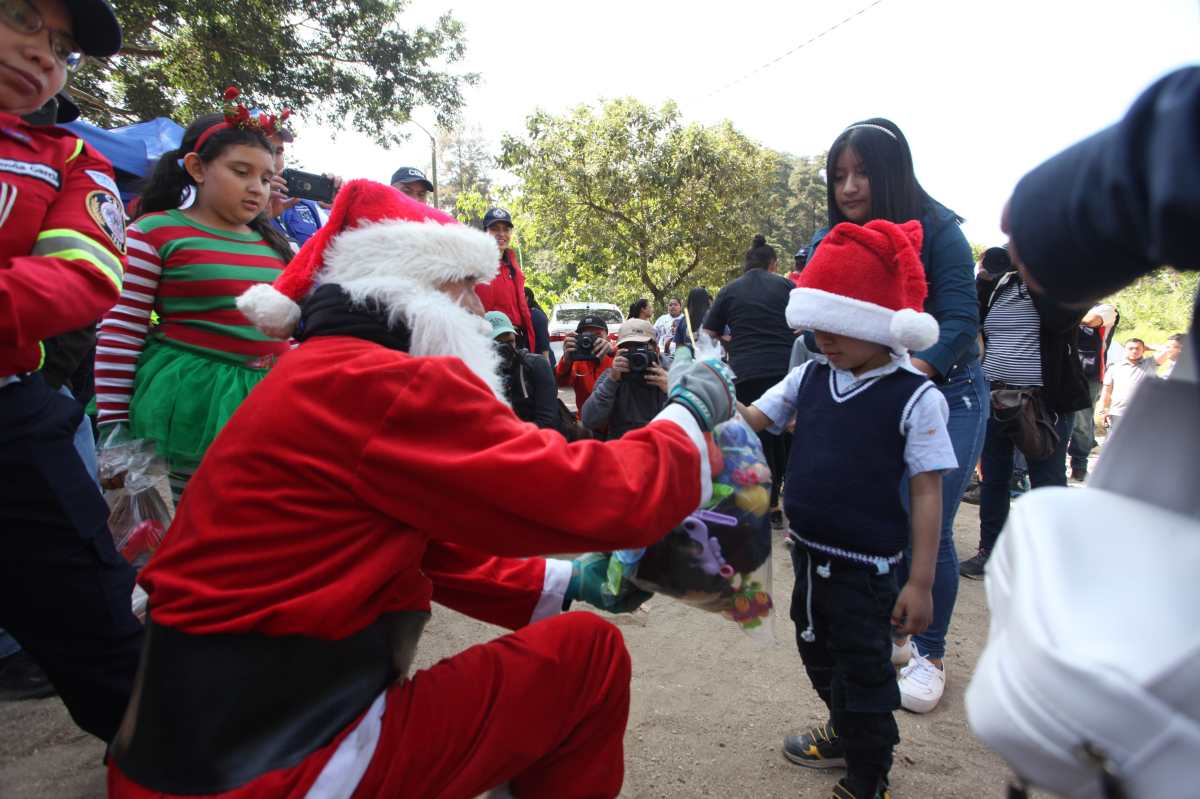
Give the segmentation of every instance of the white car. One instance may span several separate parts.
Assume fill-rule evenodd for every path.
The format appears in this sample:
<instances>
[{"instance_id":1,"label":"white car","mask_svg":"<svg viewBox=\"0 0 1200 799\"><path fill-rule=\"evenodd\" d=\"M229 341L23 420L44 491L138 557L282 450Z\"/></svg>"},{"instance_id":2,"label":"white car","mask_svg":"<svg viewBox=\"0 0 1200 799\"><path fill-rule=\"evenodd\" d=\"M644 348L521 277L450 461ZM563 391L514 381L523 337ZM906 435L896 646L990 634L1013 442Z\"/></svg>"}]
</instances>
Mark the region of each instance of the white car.
<instances>
[{"instance_id":1,"label":"white car","mask_svg":"<svg viewBox=\"0 0 1200 799\"><path fill-rule=\"evenodd\" d=\"M618 331L625 318L618 306L608 303L579 303L563 303L554 305L549 319L548 328L551 348L557 359L561 359L563 350L562 343L566 334L575 332L579 322L586 316L600 316L607 324L610 339L614 342Z\"/></svg>"}]
</instances>

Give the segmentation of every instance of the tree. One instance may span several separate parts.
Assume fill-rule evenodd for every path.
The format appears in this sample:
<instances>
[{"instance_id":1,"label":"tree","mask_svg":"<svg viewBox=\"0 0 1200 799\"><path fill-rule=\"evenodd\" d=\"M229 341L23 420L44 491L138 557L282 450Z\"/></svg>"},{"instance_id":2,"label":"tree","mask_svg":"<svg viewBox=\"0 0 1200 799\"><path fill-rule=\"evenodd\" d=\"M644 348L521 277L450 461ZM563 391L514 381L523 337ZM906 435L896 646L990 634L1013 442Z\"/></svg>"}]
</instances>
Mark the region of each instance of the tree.
<instances>
[{"instance_id":1,"label":"tree","mask_svg":"<svg viewBox=\"0 0 1200 799\"><path fill-rule=\"evenodd\" d=\"M198 115L219 109L219 97L227 85L236 84L252 102L274 110L289 106L309 124L321 122L340 128L349 126L369 134L382 143L398 142L405 134L398 128L420 104L436 108L440 124L449 125L463 104L462 85L475 83L475 74L454 75L443 68L460 60L464 53L462 24L446 13L433 26L403 30L398 22L407 0L127 0L115 5L125 33L121 53L106 61L89 61L72 80L71 90L92 121L104 125L122 124L158 116L170 116L185 125Z\"/></svg>"},{"instance_id":2,"label":"tree","mask_svg":"<svg viewBox=\"0 0 1200 799\"><path fill-rule=\"evenodd\" d=\"M677 107L670 102L655 110L631 98L607 102L597 109L582 105L562 117L539 112L528 117L525 137L505 136L499 164L523 179L521 203L533 220L539 240L551 249L557 263L580 284L608 293L588 298L623 303L649 293L661 309L669 295L685 294L693 285L719 286L736 271L759 221L767 215L768 190L778 164L775 154L750 141L727 122L708 127L682 123Z\"/></svg>"},{"instance_id":3,"label":"tree","mask_svg":"<svg viewBox=\"0 0 1200 799\"><path fill-rule=\"evenodd\" d=\"M826 160L825 156L799 157L784 153L776 153L778 167L770 187L767 216L760 222L759 228L770 244L780 249L781 271L787 271L791 264L791 256L800 248L808 245L816 231L825 226L827 219L827 202L826 187L822 175Z\"/></svg>"},{"instance_id":4,"label":"tree","mask_svg":"<svg viewBox=\"0 0 1200 799\"><path fill-rule=\"evenodd\" d=\"M477 125L469 128L461 127L439 131L438 146L442 175L439 182L439 202L444 209L457 210L457 199L461 193L473 192L486 199L490 197L491 183L490 172L495 160L488 150L480 129Z\"/></svg>"}]
</instances>

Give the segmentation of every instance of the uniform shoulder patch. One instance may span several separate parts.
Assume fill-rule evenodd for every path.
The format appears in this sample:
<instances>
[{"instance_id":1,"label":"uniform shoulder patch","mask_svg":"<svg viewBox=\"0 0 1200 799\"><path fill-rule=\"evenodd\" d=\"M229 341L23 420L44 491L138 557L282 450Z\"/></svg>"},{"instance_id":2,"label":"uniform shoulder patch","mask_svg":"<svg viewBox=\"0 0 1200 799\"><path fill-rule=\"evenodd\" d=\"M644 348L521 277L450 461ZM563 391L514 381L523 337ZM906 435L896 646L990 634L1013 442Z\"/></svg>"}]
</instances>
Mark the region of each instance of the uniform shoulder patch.
<instances>
[{"instance_id":1,"label":"uniform shoulder patch","mask_svg":"<svg viewBox=\"0 0 1200 799\"><path fill-rule=\"evenodd\" d=\"M126 231L124 207L120 200L113 194L106 191L92 191L86 197L85 204L89 214L98 227L106 234L120 253L126 254Z\"/></svg>"},{"instance_id":2,"label":"uniform shoulder patch","mask_svg":"<svg viewBox=\"0 0 1200 799\"><path fill-rule=\"evenodd\" d=\"M111 176L101 171L92 169L85 169L85 174L91 178L94 183L118 197L121 195L117 185Z\"/></svg>"}]
</instances>

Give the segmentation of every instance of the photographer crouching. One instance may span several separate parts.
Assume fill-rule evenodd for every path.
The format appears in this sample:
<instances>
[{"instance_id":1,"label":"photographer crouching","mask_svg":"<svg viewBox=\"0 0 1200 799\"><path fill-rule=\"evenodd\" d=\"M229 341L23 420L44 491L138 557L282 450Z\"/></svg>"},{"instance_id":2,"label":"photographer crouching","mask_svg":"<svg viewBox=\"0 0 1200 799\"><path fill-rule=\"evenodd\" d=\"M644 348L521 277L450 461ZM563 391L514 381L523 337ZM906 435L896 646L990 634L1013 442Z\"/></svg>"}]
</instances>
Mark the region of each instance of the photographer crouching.
<instances>
[{"instance_id":1,"label":"photographer crouching","mask_svg":"<svg viewBox=\"0 0 1200 799\"><path fill-rule=\"evenodd\" d=\"M673 359L660 353L653 326L646 320L634 318L625 321L618 332L617 351L610 368L601 374L590 396L580 409L580 417L584 426L598 435L607 429L603 437L609 440L618 439L627 432L644 426L667 405L668 380L666 375Z\"/></svg>"}]
</instances>

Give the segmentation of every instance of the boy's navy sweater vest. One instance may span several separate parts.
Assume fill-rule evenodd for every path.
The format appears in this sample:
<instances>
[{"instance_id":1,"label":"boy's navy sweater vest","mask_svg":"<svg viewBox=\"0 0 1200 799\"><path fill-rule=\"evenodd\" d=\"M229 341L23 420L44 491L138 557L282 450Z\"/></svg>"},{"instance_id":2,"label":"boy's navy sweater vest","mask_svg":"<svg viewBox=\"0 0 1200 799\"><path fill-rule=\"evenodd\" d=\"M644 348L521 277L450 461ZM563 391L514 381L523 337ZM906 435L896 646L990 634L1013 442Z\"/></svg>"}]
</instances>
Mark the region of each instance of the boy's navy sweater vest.
<instances>
[{"instance_id":1,"label":"boy's navy sweater vest","mask_svg":"<svg viewBox=\"0 0 1200 799\"><path fill-rule=\"evenodd\" d=\"M891 557L908 545L910 528L909 515L901 503L900 489L906 470L901 418L918 392L937 389L928 379L902 369L882 376L840 403L834 398L835 384L830 366L814 363L805 371L796 402L796 432L784 489L784 507L793 532L805 539L865 555Z\"/></svg>"}]
</instances>

